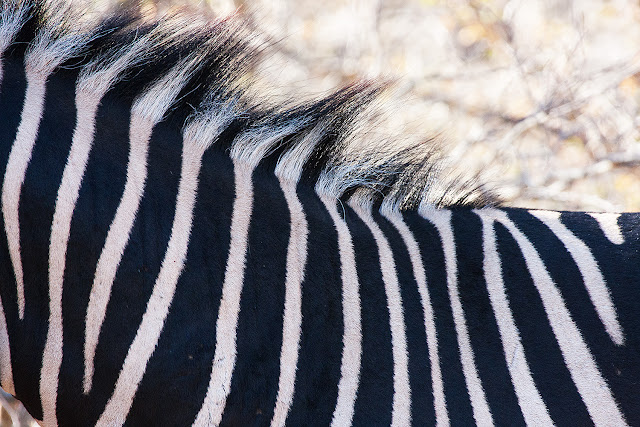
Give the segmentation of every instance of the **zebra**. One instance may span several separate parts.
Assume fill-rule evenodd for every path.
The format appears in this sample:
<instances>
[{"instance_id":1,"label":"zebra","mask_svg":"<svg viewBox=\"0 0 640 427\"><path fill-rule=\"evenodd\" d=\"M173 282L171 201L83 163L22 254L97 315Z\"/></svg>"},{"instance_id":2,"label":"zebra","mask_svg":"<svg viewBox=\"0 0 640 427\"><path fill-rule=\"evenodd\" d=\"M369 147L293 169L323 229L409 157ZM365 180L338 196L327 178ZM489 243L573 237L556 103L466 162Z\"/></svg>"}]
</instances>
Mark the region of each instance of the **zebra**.
<instances>
[{"instance_id":1,"label":"zebra","mask_svg":"<svg viewBox=\"0 0 640 427\"><path fill-rule=\"evenodd\" d=\"M439 155L430 145L401 146L371 142L372 134L360 129L385 86L370 81L352 85L316 101L275 105L252 93L251 69L262 50L238 16L209 22L178 13L156 22L130 12L91 14L80 5L58 0L4 0L0 7L0 143L2 230L0 241L0 386L21 400L32 415L45 426L98 424L293 425L637 425L640 421L640 291L640 217L637 213L611 214L503 208L484 187L448 177L441 171Z\"/></svg>"}]
</instances>

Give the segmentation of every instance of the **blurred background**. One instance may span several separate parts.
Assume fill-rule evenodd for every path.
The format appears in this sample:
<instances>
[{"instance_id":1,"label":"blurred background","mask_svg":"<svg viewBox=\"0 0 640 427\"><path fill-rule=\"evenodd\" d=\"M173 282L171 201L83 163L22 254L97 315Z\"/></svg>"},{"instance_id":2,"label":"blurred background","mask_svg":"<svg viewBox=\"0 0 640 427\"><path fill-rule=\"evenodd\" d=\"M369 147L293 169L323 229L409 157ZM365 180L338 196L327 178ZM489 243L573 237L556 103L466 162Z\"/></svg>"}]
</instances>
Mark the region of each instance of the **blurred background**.
<instances>
[{"instance_id":1,"label":"blurred background","mask_svg":"<svg viewBox=\"0 0 640 427\"><path fill-rule=\"evenodd\" d=\"M223 14L238 12L248 17L254 27L274 40L274 54L267 58L258 73L274 92L316 95L362 78L378 77L395 78L400 102L393 111L394 124L406 134L426 136L439 135L445 142L452 162L470 172L483 171L486 179L510 206L576 210L617 211L640 210L640 147L638 130L640 90L640 2L628 0L276 0L210 0L190 3L191 7ZM143 2L151 13L162 13L184 1L159 0Z\"/></svg>"},{"instance_id":2,"label":"blurred background","mask_svg":"<svg viewBox=\"0 0 640 427\"><path fill-rule=\"evenodd\" d=\"M105 3L138 3L150 14L162 14L175 7L189 7L199 12L223 15L236 12L246 16L252 26L273 41L273 50L257 71L264 89L276 96L314 97L363 78L393 78L397 83L389 131L417 137L439 136L445 142L452 164L471 173L480 172L510 206L573 210L616 211L640 211L640 137L638 129L640 108L640 2L627 0L211 0L189 2L173 0L101 0ZM21 408L0 395L0 402L10 410L0 414L0 425L29 425Z\"/></svg>"}]
</instances>

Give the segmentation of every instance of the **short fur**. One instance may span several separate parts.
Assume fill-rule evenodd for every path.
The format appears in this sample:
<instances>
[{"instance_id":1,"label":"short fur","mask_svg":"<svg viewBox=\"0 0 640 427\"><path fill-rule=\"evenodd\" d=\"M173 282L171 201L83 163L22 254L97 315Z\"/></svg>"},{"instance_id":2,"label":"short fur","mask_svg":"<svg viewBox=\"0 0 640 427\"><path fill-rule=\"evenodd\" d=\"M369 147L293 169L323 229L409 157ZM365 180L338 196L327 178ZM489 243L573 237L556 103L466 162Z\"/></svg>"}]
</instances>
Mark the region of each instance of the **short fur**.
<instances>
[{"instance_id":1,"label":"short fur","mask_svg":"<svg viewBox=\"0 0 640 427\"><path fill-rule=\"evenodd\" d=\"M0 0L1 63L5 74L0 87L0 169L4 226L0 241L0 385L20 398L32 415L48 425L134 425L163 424L278 425L378 424L455 425L486 424L639 424L640 351L639 215L592 216L584 213L544 213L513 209L470 209L490 202L490 194L449 172L435 141L403 145L375 136L376 102L387 89L384 83L362 82L313 102L272 104L254 88L253 65L267 50L237 16L206 23L180 12L152 21L133 11L91 15L83 2Z\"/></svg>"}]
</instances>

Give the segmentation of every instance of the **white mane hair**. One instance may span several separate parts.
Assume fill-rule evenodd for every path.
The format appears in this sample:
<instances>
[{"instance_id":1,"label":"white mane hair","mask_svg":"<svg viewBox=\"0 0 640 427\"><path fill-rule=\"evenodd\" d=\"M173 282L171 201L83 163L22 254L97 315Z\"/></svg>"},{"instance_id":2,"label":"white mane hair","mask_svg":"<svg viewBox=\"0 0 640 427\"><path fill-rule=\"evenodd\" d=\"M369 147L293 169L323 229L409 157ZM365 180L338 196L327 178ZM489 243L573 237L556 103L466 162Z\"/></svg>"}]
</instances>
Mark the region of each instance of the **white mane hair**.
<instances>
[{"instance_id":1,"label":"white mane hair","mask_svg":"<svg viewBox=\"0 0 640 427\"><path fill-rule=\"evenodd\" d=\"M240 14L213 21L181 11L151 20L135 9L100 11L91 2L74 0L3 0L0 6L0 58L13 56L24 60L26 73L44 79L61 68L79 68L78 88L84 93L102 95L110 89L133 101L134 110L155 125L172 112L184 115L184 132L208 132L198 128L215 124L217 139L212 146L227 150L234 161L245 162L253 169L259 164L271 167L280 179L307 183L323 196L348 199L355 195L351 203L373 204L387 210L411 209L423 205L446 207L463 205L477 207L496 204L496 198L474 177L463 179L446 165L439 141L432 138L408 142L399 137L382 137L376 133L376 125L380 120L381 95L388 92L388 82L366 81L348 86L315 101L274 103L256 89L254 71L256 62L270 50L244 22Z\"/></svg>"}]
</instances>

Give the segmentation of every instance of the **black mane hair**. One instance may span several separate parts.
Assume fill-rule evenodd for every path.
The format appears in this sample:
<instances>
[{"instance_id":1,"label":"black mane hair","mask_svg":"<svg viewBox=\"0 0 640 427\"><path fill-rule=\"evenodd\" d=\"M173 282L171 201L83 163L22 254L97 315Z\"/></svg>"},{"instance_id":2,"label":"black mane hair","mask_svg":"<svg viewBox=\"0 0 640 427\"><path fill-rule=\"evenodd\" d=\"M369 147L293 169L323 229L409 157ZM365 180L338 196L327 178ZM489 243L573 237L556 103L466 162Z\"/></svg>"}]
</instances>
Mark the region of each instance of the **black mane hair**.
<instances>
[{"instance_id":1,"label":"black mane hair","mask_svg":"<svg viewBox=\"0 0 640 427\"><path fill-rule=\"evenodd\" d=\"M385 82L365 81L348 86L315 101L274 103L255 89L253 71L258 60L269 51L269 46L260 40L239 15L213 21L181 11L171 13L159 19L150 19L136 8L124 8L96 14L87 3L64 0L3 0L0 9L0 56L21 58L38 49L55 58L53 69L75 68L86 74L97 73L119 60L135 42L144 43L145 53L129 62L111 89L128 102L136 99L153 84L190 58L197 63L183 78L181 90L170 110L184 125L217 107L232 108L233 116L213 147L234 152L235 137L247 133L266 135L273 129L290 129L268 147L261 147L259 142L235 149L236 155L243 155L242 150L260 150L262 167L276 168L285 154L293 151L306 139L313 139L314 146L289 163L301 168L302 174L290 174L282 167L281 174L316 188L318 192L346 200L356 193L359 200L392 209L410 209L425 204L441 207L465 206L478 207L497 204L497 197L475 178L464 179L452 172L444 161L440 142L431 138L415 143L398 143L392 138L381 139L370 132L375 125L380 95L390 86Z\"/></svg>"}]
</instances>

